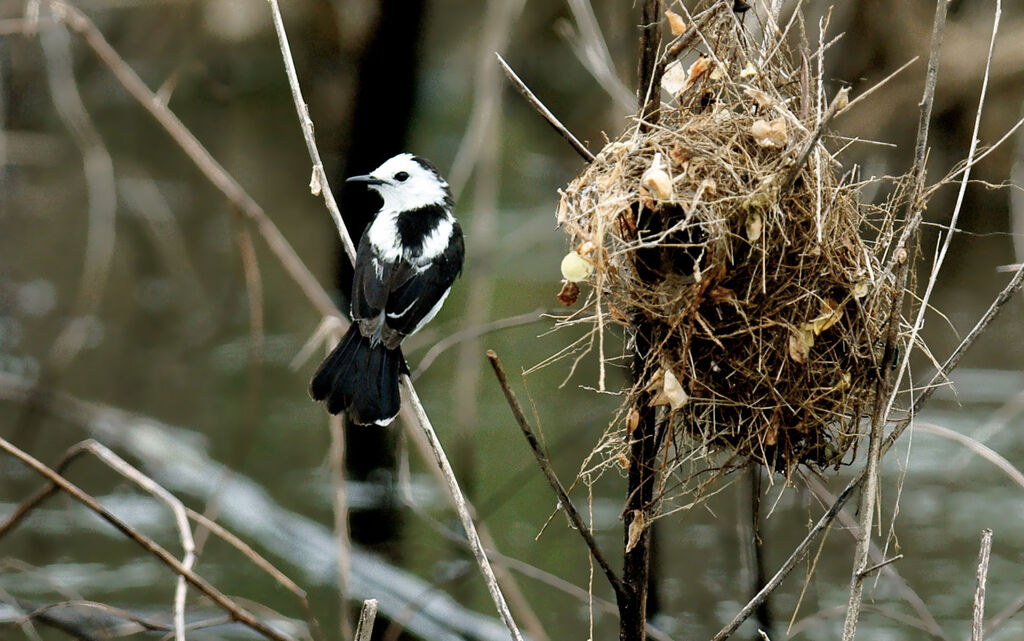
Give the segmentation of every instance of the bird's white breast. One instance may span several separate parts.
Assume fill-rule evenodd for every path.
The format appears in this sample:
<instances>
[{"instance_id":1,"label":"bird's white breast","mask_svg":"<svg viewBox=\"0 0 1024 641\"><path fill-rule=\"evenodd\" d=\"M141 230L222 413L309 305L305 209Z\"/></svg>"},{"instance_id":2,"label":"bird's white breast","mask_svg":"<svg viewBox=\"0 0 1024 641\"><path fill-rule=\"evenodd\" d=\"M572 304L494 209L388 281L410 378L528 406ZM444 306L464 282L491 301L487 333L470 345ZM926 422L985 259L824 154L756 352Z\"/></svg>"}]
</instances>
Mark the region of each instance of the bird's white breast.
<instances>
[{"instance_id":1,"label":"bird's white breast","mask_svg":"<svg viewBox=\"0 0 1024 641\"><path fill-rule=\"evenodd\" d=\"M403 257L414 266L426 266L443 253L447 247L452 234L454 221L451 216L441 219L435 228L426 236L421 245L419 255L414 255L402 246L397 224L399 211L388 208L380 211L367 231L369 241L376 253L383 262L393 262Z\"/></svg>"}]
</instances>

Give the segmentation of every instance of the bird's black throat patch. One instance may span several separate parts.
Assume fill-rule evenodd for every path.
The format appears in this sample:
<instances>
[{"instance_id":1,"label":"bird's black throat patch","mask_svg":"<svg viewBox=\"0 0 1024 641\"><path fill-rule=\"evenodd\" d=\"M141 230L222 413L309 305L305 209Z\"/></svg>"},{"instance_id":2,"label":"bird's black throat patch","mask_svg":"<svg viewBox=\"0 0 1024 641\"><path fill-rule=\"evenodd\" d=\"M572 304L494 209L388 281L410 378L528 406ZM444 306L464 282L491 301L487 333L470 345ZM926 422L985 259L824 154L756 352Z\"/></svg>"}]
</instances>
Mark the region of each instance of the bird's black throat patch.
<instances>
[{"instance_id":1,"label":"bird's black throat patch","mask_svg":"<svg viewBox=\"0 0 1024 641\"><path fill-rule=\"evenodd\" d=\"M401 243L412 255L419 256L422 252L423 244L426 239L448 214L446 208L437 204L432 204L424 207L403 212L398 215L396 223L397 229Z\"/></svg>"}]
</instances>

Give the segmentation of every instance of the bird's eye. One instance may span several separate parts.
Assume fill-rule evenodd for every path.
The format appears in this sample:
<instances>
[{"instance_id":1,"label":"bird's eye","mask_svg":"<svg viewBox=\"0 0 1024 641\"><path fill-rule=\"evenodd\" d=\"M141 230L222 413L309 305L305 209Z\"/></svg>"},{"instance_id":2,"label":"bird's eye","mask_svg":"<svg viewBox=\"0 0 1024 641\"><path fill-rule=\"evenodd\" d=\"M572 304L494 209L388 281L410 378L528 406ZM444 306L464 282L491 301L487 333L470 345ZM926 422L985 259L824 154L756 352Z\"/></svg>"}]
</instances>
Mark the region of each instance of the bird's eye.
<instances>
[{"instance_id":1,"label":"bird's eye","mask_svg":"<svg viewBox=\"0 0 1024 641\"><path fill-rule=\"evenodd\" d=\"M394 175L394 179L400 182L403 182L409 178L409 174L405 171L401 171Z\"/></svg>"}]
</instances>

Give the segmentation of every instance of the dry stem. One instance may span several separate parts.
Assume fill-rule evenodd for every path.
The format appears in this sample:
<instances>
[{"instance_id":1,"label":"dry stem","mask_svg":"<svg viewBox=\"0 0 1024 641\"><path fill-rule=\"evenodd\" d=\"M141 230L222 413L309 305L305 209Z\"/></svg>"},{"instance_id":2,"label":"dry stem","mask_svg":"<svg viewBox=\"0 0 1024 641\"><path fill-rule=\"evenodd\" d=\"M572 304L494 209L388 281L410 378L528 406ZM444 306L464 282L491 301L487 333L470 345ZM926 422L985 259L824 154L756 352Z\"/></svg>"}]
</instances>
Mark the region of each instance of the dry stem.
<instances>
[{"instance_id":1,"label":"dry stem","mask_svg":"<svg viewBox=\"0 0 1024 641\"><path fill-rule=\"evenodd\" d=\"M150 538L136 531L100 505L94 498L36 459L4 439L0 437L0 448L17 458L101 517L130 539L155 556L219 606L230 613L231 617L265 637L278 641L295 641L292 637L265 624L190 569L186 567L165 549Z\"/></svg>"},{"instance_id":2,"label":"dry stem","mask_svg":"<svg viewBox=\"0 0 1024 641\"><path fill-rule=\"evenodd\" d=\"M568 142L585 161L592 162L595 157L549 110L526 85L499 54L495 53L500 65L512 84L519 92L538 112L552 128Z\"/></svg>"},{"instance_id":3,"label":"dry stem","mask_svg":"<svg viewBox=\"0 0 1024 641\"><path fill-rule=\"evenodd\" d=\"M983 641L984 633L984 609L986 585L992 542L993 533L991 529L984 529L982 533L977 571L977 585L973 601L972 616L972 628L971 641Z\"/></svg>"},{"instance_id":4,"label":"dry stem","mask_svg":"<svg viewBox=\"0 0 1024 641\"><path fill-rule=\"evenodd\" d=\"M612 587L620 604L628 596L627 588L611 568L598 546L589 527L578 512L554 471L546 454L537 439L522 409L514 392L511 388L499 358L493 350L488 350L487 355L510 408L550 486L553 490L570 521L583 538L593 557L604 573Z\"/></svg>"}]
</instances>

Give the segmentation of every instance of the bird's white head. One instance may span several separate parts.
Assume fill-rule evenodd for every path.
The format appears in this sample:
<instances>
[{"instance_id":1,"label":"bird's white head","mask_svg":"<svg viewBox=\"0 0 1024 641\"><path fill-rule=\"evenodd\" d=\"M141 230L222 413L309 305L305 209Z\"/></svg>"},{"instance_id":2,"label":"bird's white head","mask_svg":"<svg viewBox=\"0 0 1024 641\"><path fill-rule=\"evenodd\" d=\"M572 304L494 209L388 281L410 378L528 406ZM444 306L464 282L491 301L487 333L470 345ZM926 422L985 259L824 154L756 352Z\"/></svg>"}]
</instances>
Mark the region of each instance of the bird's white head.
<instances>
[{"instance_id":1,"label":"bird's white head","mask_svg":"<svg viewBox=\"0 0 1024 641\"><path fill-rule=\"evenodd\" d=\"M383 209L399 212L416 210L429 206L441 206L450 211L453 207L452 197L447 183L430 162L409 153L403 153L389 159L368 175L350 177L346 181L366 183L367 187L378 192L384 201Z\"/></svg>"}]
</instances>

